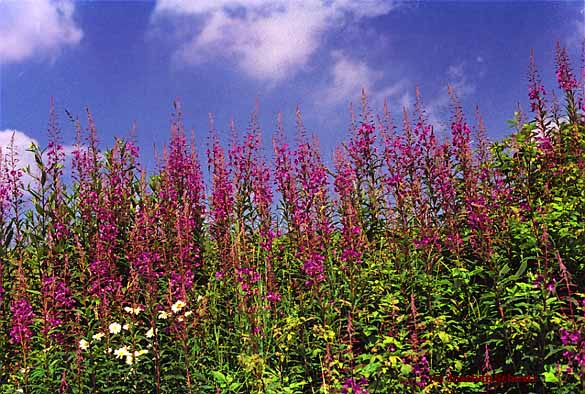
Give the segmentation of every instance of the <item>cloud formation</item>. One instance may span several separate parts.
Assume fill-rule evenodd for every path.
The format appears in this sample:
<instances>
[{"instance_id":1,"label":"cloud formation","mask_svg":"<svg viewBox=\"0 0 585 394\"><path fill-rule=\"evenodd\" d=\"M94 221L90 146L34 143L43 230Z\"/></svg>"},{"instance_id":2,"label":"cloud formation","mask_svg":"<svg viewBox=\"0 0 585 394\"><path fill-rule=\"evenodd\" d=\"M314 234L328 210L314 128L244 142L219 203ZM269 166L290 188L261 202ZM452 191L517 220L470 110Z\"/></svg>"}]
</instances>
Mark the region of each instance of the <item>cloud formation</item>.
<instances>
[{"instance_id":1,"label":"cloud formation","mask_svg":"<svg viewBox=\"0 0 585 394\"><path fill-rule=\"evenodd\" d=\"M0 152L2 156L3 165L10 167L11 163L12 147L14 150L14 155L16 164L16 168L24 169L28 164L33 172L36 168L36 165L33 152L26 151L28 150L32 142L38 146L38 141L22 132L14 129L7 129L0 131ZM27 175L25 175L23 180L26 184L30 183L32 179Z\"/></svg>"},{"instance_id":2,"label":"cloud formation","mask_svg":"<svg viewBox=\"0 0 585 394\"><path fill-rule=\"evenodd\" d=\"M365 61L353 59L341 51L337 50L332 52L333 66L331 72L331 83L325 90L320 93L322 100L329 103L337 103L359 95L362 88L369 92L371 91L374 84L383 77L383 72L372 69Z\"/></svg>"},{"instance_id":3,"label":"cloud formation","mask_svg":"<svg viewBox=\"0 0 585 394\"><path fill-rule=\"evenodd\" d=\"M32 1L10 0L0 0L0 52L0 64L13 63L36 57L54 56L64 47L78 44L83 36L82 30L78 27L73 18L75 6L72 0L38 0Z\"/></svg>"},{"instance_id":4,"label":"cloud formation","mask_svg":"<svg viewBox=\"0 0 585 394\"><path fill-rule=\"evenodd\" d=\"M453 64L449 66L446 73L448 81L447 85L443 87L438 95L431 99L426 107L427 113L430 122L437 127L445 129L449 127L449 120L439 115L450 112L451 98L448 92L450 86L459 100L462 101L476 91L476 84L468 78L467 71L467 64L463 62L457 64Z\"/></svg>"},{"instance_id":5,"label":"cloud formation","mask_svg":"<svg viewBox=\"0 0 585 394\"><path fill-rule=\"evenodd\" d=\"M348 104L350 99L354 104L359 102L362 88L366 91L369 105L375 110L381 109L385 98L389 100L389 104L398 109L409 106L412 100L409 91L409 83L404 77L391 84L383 84L385 73L372 67L363 59L357 59L340 50L331 51L332 65L329 84L317 92L314 100L319 104L331 105Z\"/></svg>"},{"instance_id":6,"label":"cloud formation","mask_svg":"<svg viewBox=\"0 0 585 394\"><path fill-rule=\"evenodd\" d=\"M574 29L567 39L567 43L569 47L576 48L576 49L580 48L583 43L585 39L585 8L580 10L580 16L573 22Z\"/></svg>"},{"instance_id":7,"label":"cloud formation","mask_svg":"<svg viewBox=\"0 0 585 394\"><path fill-rule=\"evenodd\" d=\"M11 164L11 148L13 146L16 165L16 169L23 169L29 166L31 170L31 174L35 176L39 176L39 172L35 159L34 154L28 150L32 143L39 147L39 142L25 133L21 131L13 129L0 130L0 152L2 159L4 165L10 168ZM73 152L78 148L74 145L63 145L63 151L65 158L64 162L66 173L71 169L71 160L73 157ZM33 183L33 178L25 173L22 179L25 186ZM46 150L43 154L43 160L46 164L48 159ZM84 146L81 146L81 150L88 149Z\"/></svg>"},{"instance_id":8,"label":"cloud formation","mask_svg":"<svg viewBox=\"0 0 585 394\"><path fill-rule=\"evenodd\" d=\"M357 2L348 0L313 0L301 1L267 0L222 0L204 1L158 0L155 8L153 21L186 19L190 23L201 27L198 33L183 37L176 54L176 60L185 64L199 64L218 57L232 61L249 76L256 79L277 82L296 73L308 64L321 45L325 34L329 31L351 20L383 15L391 11L395 6L393 0L369 0Z\"/></svg>"}]
</instances>

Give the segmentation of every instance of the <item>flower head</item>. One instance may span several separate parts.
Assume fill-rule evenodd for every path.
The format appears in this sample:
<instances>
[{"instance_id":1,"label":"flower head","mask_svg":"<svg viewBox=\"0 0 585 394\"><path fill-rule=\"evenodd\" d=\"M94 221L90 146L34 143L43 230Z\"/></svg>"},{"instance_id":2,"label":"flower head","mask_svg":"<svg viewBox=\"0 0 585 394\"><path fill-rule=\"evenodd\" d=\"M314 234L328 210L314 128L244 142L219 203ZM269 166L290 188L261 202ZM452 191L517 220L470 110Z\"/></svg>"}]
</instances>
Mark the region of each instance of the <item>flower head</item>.
<instances>
[{"instance_id":1,"label":"flower head","mask_svg":"<svg viewBox=\"0 0 585 394\"><path fill-rule=\"evenodd\" d=\"M109 325L109 332L113 334L117 334L121 332L122 326L118 323L115 322Z\"/></svg>"},{"instance_id":2,"label":"flower head","mask_svg":"<svg viewBox=\"0 0 585 394\"><path fill-rule=\"evenodd\" d=\"M139 313L143 311L142 307L139 306L135 308L129 307L128 306L124 308L124 312L125 311L130 314L138 315Z\"/></svg>"},{"instance_id":3,"label":"flower head","mask_svg":"<svg viewBox=\"0 0 585 394\"><path fill-rule=\"evenodd\" d=\"M99 342L105 335L105 334L100 332L95 334L92 336L92 340L93 338L94 340Z\"/></svg>"},{"instance_id":4,"label":"flower head","mask_svg":"<svg viewBox=\"0 0 585 394\"><path fill-rule=\"evenodd\" d=\"M79 342L79 348L82 350L86 350L88 349L90 345L88 341L84 339L81 339Z\"/></svg>"},{"instance_id":5,"label":"flower head","mask_svg":"<svg viewBox=\"0 0 585 394\"><path fill-rule=\"evenodd\" d=\"M34 313L31 305L26 298L23 298L18 300L14 300L11 305L12 319L12 328L10 331L10 336L12 343L19 343L23 342L28 343L32 337L33 333L31 328L34 316Z\"/></svg>"},{"instance_id":6,"label":"flower head","mask_svg":"<svg viewBox=\"0 0 585 394\"><path fill-rule=\"evenodd\" d=\"M128 350L127 346L124 346L120 348L115 350L114 353L115 356L120 359L129 356L131 356L131 354Z\"/></svg>"},{"instance_id":7,"label":"flower head","mask_svg":"<svg viewBox=\"0 0 585 394\"><path fill-rule=\"evenodd\" d=\"M184 301L180 300L177 300L171 307L171 311L172 309L173 313L177 313L186 306L186 303Z\"/></svg>"},{"instance_id":8,"label":"flower head","mask_svg":"<svg viewBox=\"0 0 585 394\"><path fill-rule=\"evenodd\" d=\"M168 313L165 311L160 311L158 315L158 318L164 320L166 320L168 317Z\"/></svg>"},{"instance_id":9,"label":"flower head","mask_svg":"<svg viewBox=\"0 0 585 394\"><path fill-rule=\"evenodd\" d=\"M367 389L368 382L363 376L359 381L354 378L348 378L345 382L342 388L342 393L344 394L348 393L361 394L368 394L369 392Z\"/></svg>"},{"instance_id":10,"label":"flower head","mask_svg":"<svg viewBox=\"0 0 585 394\"><path fill-rule=\"evenodd\" d=\"M154 335L154 328L150 328L146 333L146 337L148 338L152 338Z\"/></svg>"},{"instance_id":11,"label":"flower head","mask_svg":"<svg viewBox=\"0 0 585 394\"><path fill-rule=\"evenodd\" d=\"M557 67L556 74L558 83L560 88L566 92L568 92L578 87L577 81L573 75L569 62L567 53L566 48L562 48L557 42Z\"/></svg>"}]
</instances>

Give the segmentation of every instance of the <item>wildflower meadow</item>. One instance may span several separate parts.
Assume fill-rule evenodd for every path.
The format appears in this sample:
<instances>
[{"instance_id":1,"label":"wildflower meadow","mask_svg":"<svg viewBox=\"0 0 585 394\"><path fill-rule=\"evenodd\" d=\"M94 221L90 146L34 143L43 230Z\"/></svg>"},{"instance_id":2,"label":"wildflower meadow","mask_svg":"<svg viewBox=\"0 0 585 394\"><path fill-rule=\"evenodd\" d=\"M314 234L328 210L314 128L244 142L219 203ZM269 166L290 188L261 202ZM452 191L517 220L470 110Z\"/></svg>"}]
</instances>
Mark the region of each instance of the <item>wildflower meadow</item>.
<instances>
[{"instance_id":1,"label":"wildflower meadow","mask_svg":"<svg viewBox=\"0 0 585 394\"><path fill-rule=\"evenodd\" d=\"M208 138L196 139L185 128L182 107L175 101L168 143L158 157L155 171L146 172L134 139L115 139L110 150L100 151L98 125L89 109L83 117L50 109L48 120L49 145L29 147L37 164L23 169L15 149L2 149L0 167L0 393L585 393L585 68L573 69L565 49L558 43L556 53L557 98L543 85L532 57L526 78L531 109L515 112L510 137L489 142L480 111L466 115L453 88L448 128L441 129L429 119L420 90L416 90L416 104L399 119L391 117L392 101L373 111L363 91L361 106L349 113L349 131L327 166L317 140L304 127L301 111L297 109L295 137L289 140L280 117L269 127L273 146L264 146L256 111L243 131L231 123L231 141L222 141L210 114ZM72 153L64 150L61 131L65 126L76 130L77 142ZM197 157L197 147L205 145L207 157ZM505 374L515 379L481 379Z\"/></svg>"}]
</instances>

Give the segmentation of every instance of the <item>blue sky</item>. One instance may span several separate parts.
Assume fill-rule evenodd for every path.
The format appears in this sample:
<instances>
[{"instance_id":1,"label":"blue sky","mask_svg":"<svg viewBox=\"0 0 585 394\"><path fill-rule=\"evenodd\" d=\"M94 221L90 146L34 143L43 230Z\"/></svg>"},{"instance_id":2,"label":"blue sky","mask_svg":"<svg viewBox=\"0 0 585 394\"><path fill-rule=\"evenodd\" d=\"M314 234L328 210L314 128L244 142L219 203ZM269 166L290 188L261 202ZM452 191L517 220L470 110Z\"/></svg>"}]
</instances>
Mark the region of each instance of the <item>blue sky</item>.
<instances>
[{"instance_id":1,"label":"blue sky","mask_svg":"<svg viewBox=\"0 0 585 394\"><path fill-rule=\"evenodd\" d=\"M32 139L45 146L49 101L54 95L65 144L74 144L74 130L64 114L64 109L82 117L86 106L94 113L103 148L111 146L114 136L126 136L135 120L144 164L152 169L153 145L160 147L169 139L169 124L173 98L181 98L187 128L194 128L203 154L208 130L207 115L213 112L217 130L227 136L232 116L239 131L246 129L257 97L259 101L260 121L268 154L278 112L282 112L287 133L293 137L295 106L300 105L308 131L319 136L326 161L337 143L345 137L349 122L348 105L350 100L359 105L360 87L366 88L373 111L379 111L385 96L394 114L411 105L417 83L432 120L438 127L449 118L447 84L453 85L472 119L474 107L479 104L492 140L508 134L506 120L511 118L518 101L527 109L527 72L530 49L534 48L536 61L547 88L554 88L554 47L556 40L568 47L574 69L578 71L582 38L585 34L584 1L442 1L310 0L306 1L228 0L89 1L49 0L22 1L0 0L0 145L6 145L13 130L18 130L17 141L24 146Z\"/></svg>"}]
</instances>

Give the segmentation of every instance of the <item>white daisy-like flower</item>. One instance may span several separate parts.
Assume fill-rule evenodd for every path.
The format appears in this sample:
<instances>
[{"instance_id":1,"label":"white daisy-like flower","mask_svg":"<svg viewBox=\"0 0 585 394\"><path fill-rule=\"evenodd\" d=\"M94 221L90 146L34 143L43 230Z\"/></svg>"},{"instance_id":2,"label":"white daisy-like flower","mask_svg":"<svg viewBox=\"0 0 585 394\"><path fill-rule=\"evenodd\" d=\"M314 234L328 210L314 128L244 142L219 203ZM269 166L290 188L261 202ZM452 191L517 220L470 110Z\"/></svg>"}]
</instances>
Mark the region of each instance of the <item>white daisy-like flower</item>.
<instances>
[{"instance_id":1,"label":"white daisy-like flower","mask_svg":"<svg viewBox=\"0 0 585 394\"><path fill-rule=\"evenodd\" d=\"M171 311L172 309L173 313L177 313L186 306L186 303L184 301L180 300L177 300L171 307Z\"/></svg>"},{"instance_id":2,"label":"white daisy-like flower","mask_svg":"<svg viewBox=\"0 0 585 394\"><path fill-rule=\"evenodd\" d=\"M117 334L121 332L122 326L118 323L114 322L109 325L109 332L113 334Z\"/></svg>"},{"instance_id":3,"label":"white daisy-like flower","mask_svg":"<svg viewBox=\"0 0 585 394\"><path fill-rule=\"evenodd\" d=\"M146 333L146 337L148 338L152 338L154 335L154 328L150 328Z\"/></svg>"},{"instance_id":4,"label":"white daisy-like flower","mask_svg":"<svg viewBox=\"0 0 585 394\"><path fill-rule=\"evenodd\" d=\"M127 313L137 315L144 310L139 306L135 308L129 307L128 306L123 309L127 312Z\"/></svg>"},{"instance_id":5,"label":"white daisy-like flower","mask_svg":"<svg viewBox=\"0 0 585 394\"><path fill-rule=\"evenodd\" d=\"M192 311L188 311L184 313L184 317L188 317L192 315L193 313Z\"/></svg>"},{"instance_id":6,"label":"white daisy-like flower","mask_svg":"<svg viewBox=\"0 0 585 394\"><path fill-rule=\"evenodd\" d=\"M105 334L100 332L101 333L97 333L92 336L92 340L93 339L98 342L102 340L101 339L105 336Z\"/></svg>"},{"instance_id":7,"label":"white daisy-like flower","mask_svg":"<svg viewBox=\"0 0 585 394\"><path fill-rule=\"evenodd\" d=\"M166 320L168 317L168 313L165 311L160 311L158 315L158 318L164 320Z\"/></svg>"},{"instance_id":8,"label":"white daisy-like flower","mask_svg":"<svg viewBox=\"0 0 585 394\"><path fill-rule=\"evenodd\" d=\"M82 338L79 342L79 346L81 350L87 350L89 348L90 344L87 340L83 339Z\"/></svg>"},{"instance_id":9,"label":"white daisy-like flower","mask_svg":"<svg viewBox=\"0 0 585 394\"><path fill-rule=\"evenodd\" d=\"M120 359L124 357L131 356L131 355L128 350L127 346L124 346L120 348L115 350L114 353L115 356Z\"/></svg>"}]
</instances>

